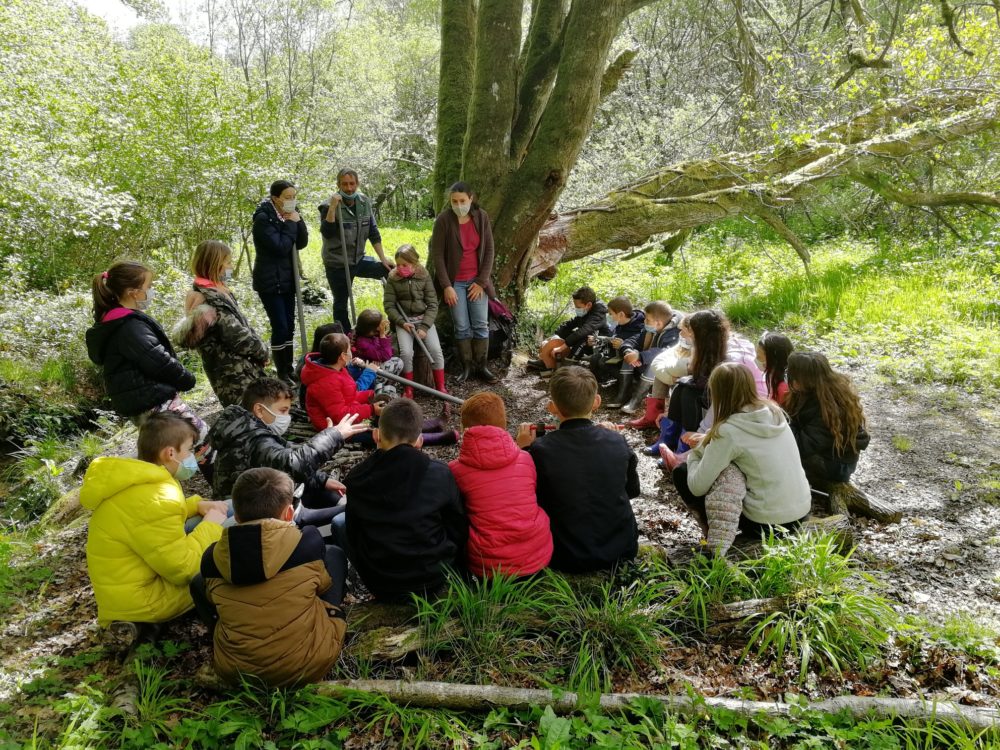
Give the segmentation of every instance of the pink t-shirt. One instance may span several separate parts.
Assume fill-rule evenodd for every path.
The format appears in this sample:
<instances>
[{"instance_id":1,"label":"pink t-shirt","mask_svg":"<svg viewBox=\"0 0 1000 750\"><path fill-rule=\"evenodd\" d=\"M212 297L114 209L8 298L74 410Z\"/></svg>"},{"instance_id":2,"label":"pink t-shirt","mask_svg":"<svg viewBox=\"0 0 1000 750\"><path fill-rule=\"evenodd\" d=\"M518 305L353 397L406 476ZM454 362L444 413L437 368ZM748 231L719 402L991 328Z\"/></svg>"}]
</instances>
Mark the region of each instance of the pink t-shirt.
<instances>
[{"instance_id":1,"label":"pink t-shirt","mask_svg":"<svg viewBox=\"0 0 1000 750\"><path fill-rule=\"evenodd\" d=\"M454 281L458 282L471 281L478 275L479 265L477 249L481 240L472 219L464 224L459 225L461 241L463 252L462 259Z\"/></svg>"}]
</instances>

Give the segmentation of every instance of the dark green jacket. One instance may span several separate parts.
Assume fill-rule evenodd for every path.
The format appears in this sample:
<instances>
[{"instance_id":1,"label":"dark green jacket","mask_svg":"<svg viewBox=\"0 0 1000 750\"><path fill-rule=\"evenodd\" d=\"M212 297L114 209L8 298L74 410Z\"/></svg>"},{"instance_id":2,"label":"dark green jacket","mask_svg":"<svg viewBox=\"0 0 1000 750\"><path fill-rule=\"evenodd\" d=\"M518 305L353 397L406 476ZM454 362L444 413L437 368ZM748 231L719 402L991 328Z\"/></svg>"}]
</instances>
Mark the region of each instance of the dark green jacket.
<instances>
[{"instance_id":1,"label":"dark green jacket","mask_svg":"<svg viewBox=\"0 0 1000 750\"><path fill-rule=\"evenodd\" d=\"M338 213L343 219L344 240L347 248L347 254L350 265L355 265L364 257L366 242L370 241L373 245L381 242L381 236L377 226L370 198L358 191L354 200L354 206L349 207L342 202ZM340 231L337 219L330 223L326 219L329 202L319 205L319 210L321 222L320 229L323 240L321 256L325 266L342 269L344 265L344 254L341 246Z\"/></svg>"},{"instance_id":2,"label":"dark green jacket","mask_svg":"<svg viewBox=\"0 0 1000 750\"><path fill-rule=\"evenodd\" d=\"M397 302L408 319L422 315L422 319L417 325L427 331L435 324L439 303L432 279L428 271L420 266L416 266L414 275L409 278L402 278L396 269L389 273L385 286L383 303L387 316L394 327L401 327L406 321L397 309Z\"/></svg>"}]
</instances>

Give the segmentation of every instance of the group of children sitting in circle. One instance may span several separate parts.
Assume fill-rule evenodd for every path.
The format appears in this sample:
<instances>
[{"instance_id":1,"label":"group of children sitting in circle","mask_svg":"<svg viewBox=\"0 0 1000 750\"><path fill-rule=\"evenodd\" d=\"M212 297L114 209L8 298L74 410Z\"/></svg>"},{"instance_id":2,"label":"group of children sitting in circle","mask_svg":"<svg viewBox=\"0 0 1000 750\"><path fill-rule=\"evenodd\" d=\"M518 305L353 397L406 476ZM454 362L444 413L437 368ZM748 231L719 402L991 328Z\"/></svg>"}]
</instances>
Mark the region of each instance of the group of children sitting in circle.
<instances>
[{"instance_id":1,"label":"group of children sitting in circle","mask_svg":"<svg viewBox=\"0 0 1000 750\"><path fill-rule=\"evenodd\" d=\"M629 501L640 494L636 456L616 426L591 420L601 403L598 378L610 367L619 374L619 407L633 408L645 398L644 426L661 426L656 448L716 554L724 554L739 529L754 535L766 526L794 527L809 511L809 486L799 464L840 481L849 476L867 439L858 397L847 378L833 372L821 354L793 353L783 337L766 334L757 350L732 333L722 313L708 310L681 317L660 301L634 312L627 299L615 298L606 308L587 287L573 295L578 314L544 344L539 358L551 392L547 409L560 425L550 432L523 423L511 437L503 400L493 392L475 393L460 407L461 436L439 419L427 419L407 388L399 399L373 377L375 370L412 372L413 335L428 342L438 390L444 391L444 372L429 302L415 313L416 293L385 303L390 325L379 311L362 312L351 335L322 326L300 365L300 387L266 375L267 349L241 313L229 288L233 256L224 242L205 242L195 251L193 287L173 339L200 352L206 374L224 408L210 429L180 397L196 380L177 358L170 338L145 310L154 296L151 271L137 262L119 262L93 280L95 325L87 332L88 353L102 372L114 408L139 426L137 458L101 457L90 463L80 492L81 504L91 511L86 557L102 626L120 622L142 633L193 608L213 633L215 671L229 683L250 676L277 687L322 679L338 657L347 629L342 605L349 561L368 591L381 601L404 601L442 591L451 569L477 577L534 575L546 567L572 573L609 570L638 554L638 527ZM374 450L339 481L322 469L348 440ZM319 432L303 443L285 440L297 399ZM212 486L216 500L185 496L181 486L200 469ZM421 446L460 439L459 456L448 464L431 459ZM419 267L413 248L402 248L396 259ZM401 355L395 363L388 327L395 327ZM625 403L639 372L637 392Z\"/></svg>"}]
</instances>

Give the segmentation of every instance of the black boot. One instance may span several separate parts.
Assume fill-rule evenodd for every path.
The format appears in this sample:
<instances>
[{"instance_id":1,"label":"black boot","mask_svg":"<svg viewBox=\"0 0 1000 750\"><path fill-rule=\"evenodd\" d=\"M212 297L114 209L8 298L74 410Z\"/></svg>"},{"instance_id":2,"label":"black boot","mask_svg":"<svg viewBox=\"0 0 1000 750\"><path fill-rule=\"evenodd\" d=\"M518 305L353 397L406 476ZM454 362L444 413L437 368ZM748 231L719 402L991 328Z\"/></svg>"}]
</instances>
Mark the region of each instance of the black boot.
<instances>
[{"instance_id":1,"label":"black boot","mask_svg":"<svg viewBox=\"0 0 1000 750\"><path fill-rule=\"evenodd\" d=\"M620 371L618 378L619 389L616 397L609 402L605 404L605 408L615 409L619 409L627 403L629 392L635 379L635 374L630 366L629 371Z\"/></svg>"},{"instance_id":2,"label":"black boot","mask_svg":"<svg viewBox=\"0 0 1000 750\"><path fill-rule=\"evenodd\" d=\"M489 339L472 339L472 347L473 359L476 371L480 378L489 384L495 384L499 382L499 378L488 369L488 361Z\"/></svg>"},{"instance_id":3,"label":"black boot","mask_svg":"<svg viewBox=\"0 0 1000 750\"><path fill-rule=\"evenodd\" d=\"M458 352L462 368L456 379L460 382L466 381L471 375L473 366L472 343L472 339L461 339L455 341Z\"/></svg>"},{"instance_id":4,"label":"black boot","mask_svg":"<svg viewBox=\"0 0 1000 750\"><path fill-rule=\"evenodd\" d=\"M637 388L631 399L622 409L623 412L630 414L640 411L645 407L645 399L652 387L652 381L648 381L640 378Z\"/></svg>"},{"instance_id":5,"label":"black boot","mask_svg":"<svg viewBox=\"0 0 1000 750\"><path fill-rule=\"evenodd\" d=\"M272 356L277 374L278 379L295 385L294 368L293 362L294 354L293 344L290 342L284 346L279 348L272 348Z\"/></svg>"}]
</instances>

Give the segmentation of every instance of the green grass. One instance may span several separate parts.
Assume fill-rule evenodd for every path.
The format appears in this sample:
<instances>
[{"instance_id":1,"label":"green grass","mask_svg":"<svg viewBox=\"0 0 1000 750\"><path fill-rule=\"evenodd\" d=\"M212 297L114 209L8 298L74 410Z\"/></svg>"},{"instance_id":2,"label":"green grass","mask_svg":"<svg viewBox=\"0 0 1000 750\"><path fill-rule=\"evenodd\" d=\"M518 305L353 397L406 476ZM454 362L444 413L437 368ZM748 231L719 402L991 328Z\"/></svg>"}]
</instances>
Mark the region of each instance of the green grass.
<instances>
[{"instance_id":1,"label":"green grass","mask_svg":"<svg viewBox=\"0 0 1000 750\"><path fill-rule=\"evenodd\" d=\"M891 441L894 448L898 451L903 453L911 451L913 447L913 442L911 438L905 435L893 435Z\"/></svg>"}]
</instances>

